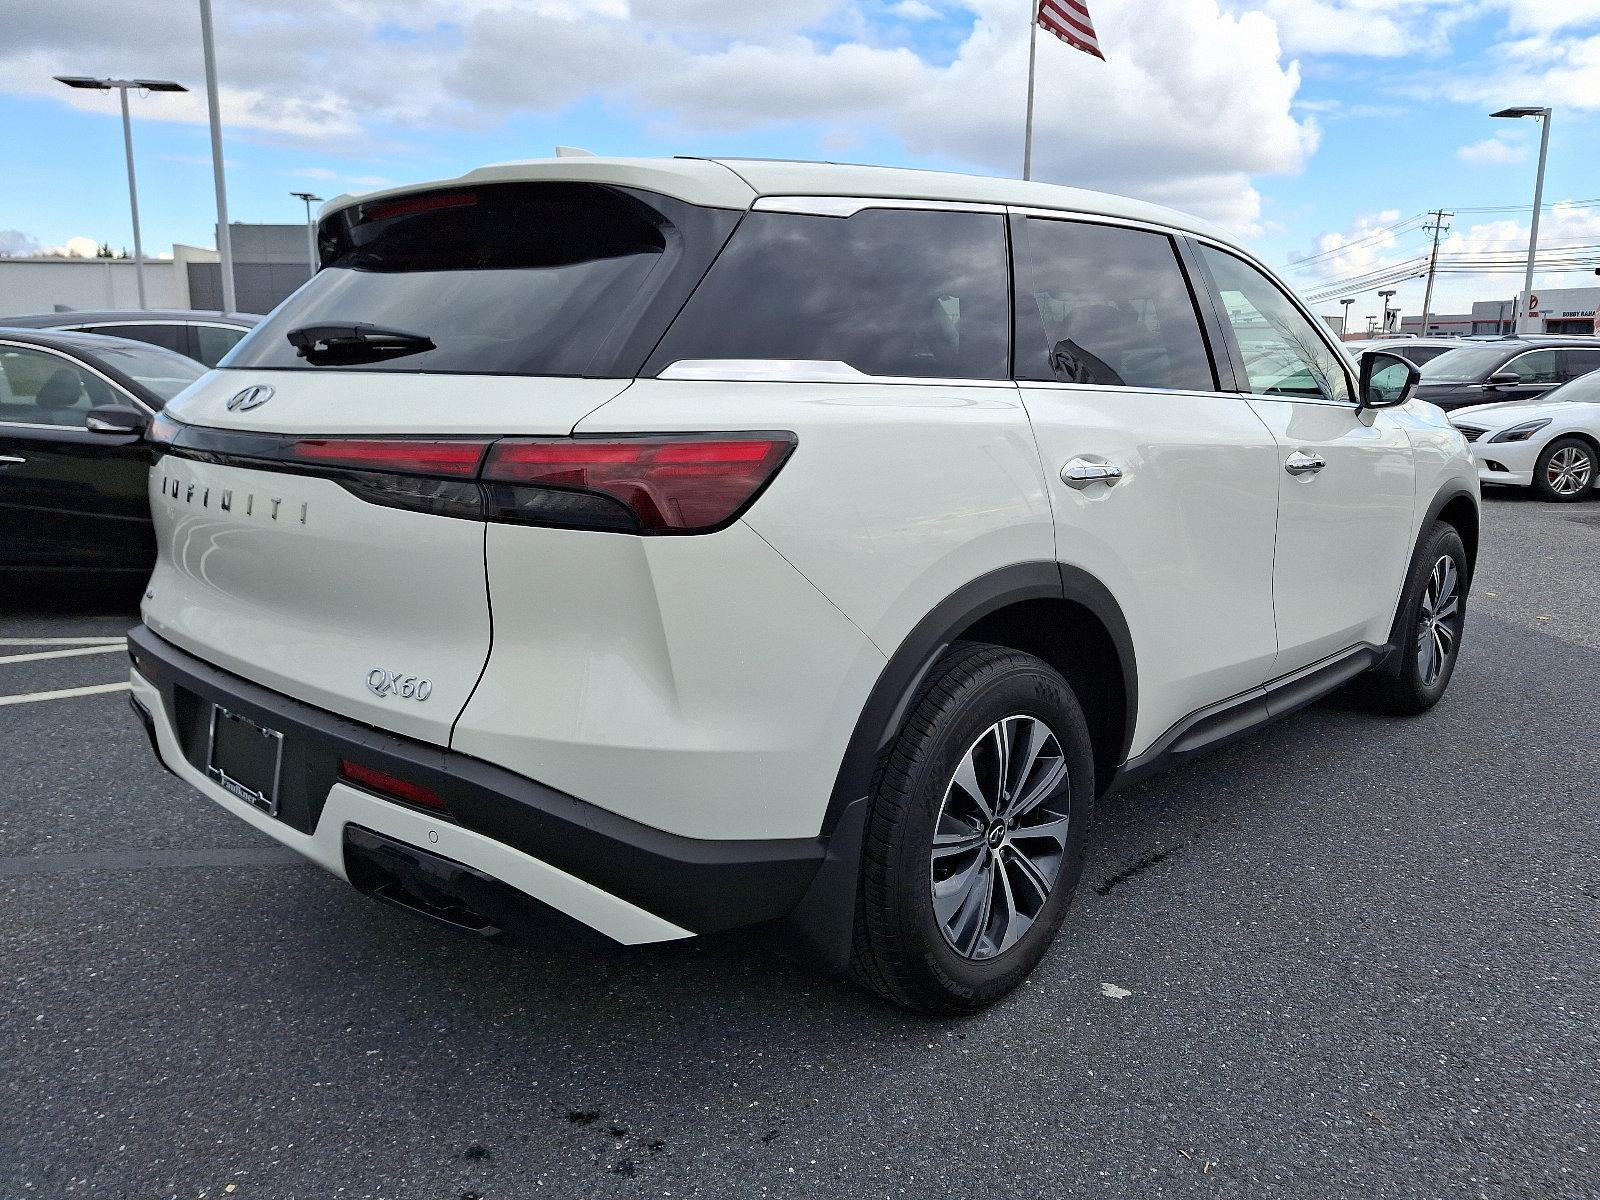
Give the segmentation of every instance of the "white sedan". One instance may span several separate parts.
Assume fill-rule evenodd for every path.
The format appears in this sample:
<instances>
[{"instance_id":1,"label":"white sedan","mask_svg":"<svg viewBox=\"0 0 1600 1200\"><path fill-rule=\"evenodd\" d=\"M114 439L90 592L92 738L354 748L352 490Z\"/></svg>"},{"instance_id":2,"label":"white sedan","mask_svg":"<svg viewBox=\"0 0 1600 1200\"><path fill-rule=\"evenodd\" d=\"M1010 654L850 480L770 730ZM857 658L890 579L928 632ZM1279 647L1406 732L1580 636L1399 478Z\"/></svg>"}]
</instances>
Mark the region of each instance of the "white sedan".
<instances>
[{"instance_id":1,"label":"white sedan","mask_svg":"<svg viewBox=\"0 0 1600 1200\"><path fill-rule=\"evenodd\" d=\"M1468 438L1482 483L1535 487L1549 501L1578 501L1592 494L1600 473L1600 372L1594 372L1572 381L1536 399L1471 406L1450 412L1450 421Z\"/></svg>"}]
</instances>

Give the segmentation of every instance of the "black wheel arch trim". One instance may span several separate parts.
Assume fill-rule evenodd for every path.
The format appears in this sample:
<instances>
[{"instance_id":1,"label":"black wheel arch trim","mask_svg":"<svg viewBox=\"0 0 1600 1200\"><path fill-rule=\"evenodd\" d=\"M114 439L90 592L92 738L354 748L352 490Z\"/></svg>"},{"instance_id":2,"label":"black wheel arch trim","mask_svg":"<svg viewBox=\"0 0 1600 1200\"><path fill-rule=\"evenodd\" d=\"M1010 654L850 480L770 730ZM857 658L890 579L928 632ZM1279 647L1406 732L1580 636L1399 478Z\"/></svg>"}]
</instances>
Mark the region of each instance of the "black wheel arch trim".
<instances>
[{"instance_id":1,"label":"black wheel arch trim","mask_svg":"<svg viewBox=\"0 0 1600 1200\"><path fill-rule=\"evenodd\" d=\"M1424 549L1425 535L1441 517L1445 509L1460 500L1464 500L1471 506L1474 516L1474 528L1460 531L1467 554L1467 568L1463 585L1463 594L1469 594L1475 570L1478 543L1481 526L1481 504L1479 496L1459 481L1452 481L1439 490L1418 525L1411 555L1408 560L1404 579L1409 580ZM1396 600L1389 641L1391 646L1400 644L1401 636L1399 625L1404 604L1404 584Z\"/></svg>"},{"instance_id":2,"label":"black wheel arch trim","mask_svg":"<svg viewBox=\"0 0 1600 1200\"><path fill-rule=\"evenodd\" d=\"M1079 604L1098 619L1117 648L1126 700L1121 758L1131 743L1137 710L1137 667L1132 638L1120 605L1102 582L1081 568L1057 562L1027 561L996 569L964 585L935 606L902 641L883 669L855 726L838 773L823 824L823 836L829 835L847 806L867 795L881 757L893 744L917 689L941 654L969 627L994 612L1028 600L1059 599Z\"/></svg>"}]
</instances>

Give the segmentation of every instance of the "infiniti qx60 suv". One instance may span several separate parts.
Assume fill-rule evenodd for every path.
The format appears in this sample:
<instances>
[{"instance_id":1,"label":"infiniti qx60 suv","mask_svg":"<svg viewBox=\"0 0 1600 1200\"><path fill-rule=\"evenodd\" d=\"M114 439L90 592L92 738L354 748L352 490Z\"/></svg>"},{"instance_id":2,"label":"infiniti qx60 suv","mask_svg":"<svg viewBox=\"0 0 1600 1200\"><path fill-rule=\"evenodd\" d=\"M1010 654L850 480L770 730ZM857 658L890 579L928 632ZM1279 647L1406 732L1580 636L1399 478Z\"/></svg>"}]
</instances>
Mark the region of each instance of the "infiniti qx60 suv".
<instances>
[{"instance_id":1,"label":"infiniti qx60 suv","mask_svg":"<svg viewBox=\"0 0 1600 1200\"><path fill-rule=\"evenodd\" d=\"M1381 710L1417 714L1440 699L1457 661L1478 533L1477 478L1463 439L1432 406L1409 400L1416 368L1381 352L1353 364L1315 316L1251 255L1202 222L1139 202L1052 186L898 170L742 161L569 159L491 166L453 180L330 201L319 218L320 271L157 421L150 491L161 554L132 637L133 696L165 765L235 815L384 901L481 933L526 931L553 911L627 944L755 924L898 1003L932 1014L974 1010L1015 987L1055 937L1082 869L1094 801L1116 784L1179 761L1352 681Z\"/></svg>"}]
</instances>

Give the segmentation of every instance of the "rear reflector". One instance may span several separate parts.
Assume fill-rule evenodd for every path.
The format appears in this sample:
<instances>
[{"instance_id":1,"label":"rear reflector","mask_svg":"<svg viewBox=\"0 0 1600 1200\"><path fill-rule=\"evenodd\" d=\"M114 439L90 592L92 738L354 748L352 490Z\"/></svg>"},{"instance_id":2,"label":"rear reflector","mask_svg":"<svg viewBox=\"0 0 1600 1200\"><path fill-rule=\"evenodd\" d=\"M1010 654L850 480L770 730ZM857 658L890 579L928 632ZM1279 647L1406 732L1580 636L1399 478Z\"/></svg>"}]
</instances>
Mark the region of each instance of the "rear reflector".
<instances>
[{"instance_id":1,"label":"rear reflector","mask_svg":"<svg viewBox=\"0 0 1600 1200\"><path fill-rule=\"evenodd\" d=\"M468 440L405 440L370 438L340 438L336 439L299 439L291 444L291 458L296 461L364 470L385 471L453 478L471 478L475 476L488 443L488 439Z\"/></svg>"},{"instance_id":2,"label":"rear reflector","mask_svg":"<svg viewBox=\"0 0 1600 1200\"><path fill-rule=\"evenodd\" d=\"M339 759L339 773L344 778L378 793L416 805L444 812L449 812L442 798L433 790L393 776L373 768L343 759Z\"/></svg>"},{"instance_id":3,"label":"rear reflector","mask_svg":"<svg viewBox=\"0 0 1600 1200\"><path fill-rule=\"evenodd\" d=\"M794 448L796 439L791 433L671 435L617 438L505 439L492 446L481 477L488 483L516 485L495 504L501 518L583 528L603 528L657 534L710 532L731 522L772 479Z\"/></svg>"}]
</instances>

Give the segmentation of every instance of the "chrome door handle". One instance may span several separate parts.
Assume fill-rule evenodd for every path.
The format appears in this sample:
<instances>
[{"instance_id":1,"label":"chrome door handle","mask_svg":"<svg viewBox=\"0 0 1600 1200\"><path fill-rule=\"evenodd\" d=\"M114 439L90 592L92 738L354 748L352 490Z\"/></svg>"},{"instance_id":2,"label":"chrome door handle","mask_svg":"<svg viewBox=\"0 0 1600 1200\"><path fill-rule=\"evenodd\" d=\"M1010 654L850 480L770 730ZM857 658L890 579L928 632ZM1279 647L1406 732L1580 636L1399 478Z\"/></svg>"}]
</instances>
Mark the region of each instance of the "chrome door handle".
<instances>
[{"instance_id":1,"label":"chrome door handle","mask_svg":"<svg viewBox=\"0 0 1600 1200\"><path fill-rule=\"evenodd\" d=\"M1326 461L1319 455L1309 455L1297 451L1289 456L1285 461L1285 471L1294 476L1300 476L1320 472L1326 465Z\"/></svg>"},{"instance_id":2,"label":"chrome door handle","mask_svg":"<svg viewBox=\"0 0 1600 1200\"><path fill-rule=\"evenodd\" d=\"M0 467L25 464L27 460L21 457L0 455Z\"/></svg>"},{"instance_id":3,"label":"chrome door handle","mask_svg":"<svg viewBox=\"0 0 1600 1200\"><path fill-rule=\"evenodd\" d=\"M1082 458L1073 458L1062 467L1061 476L1063 482L1069 486L1080 490L1095 482L1102 482L1110 486L1114 484L1123 477L1123 470L1114 464L1091 462Z\"/></svg>"}]
</instances>

